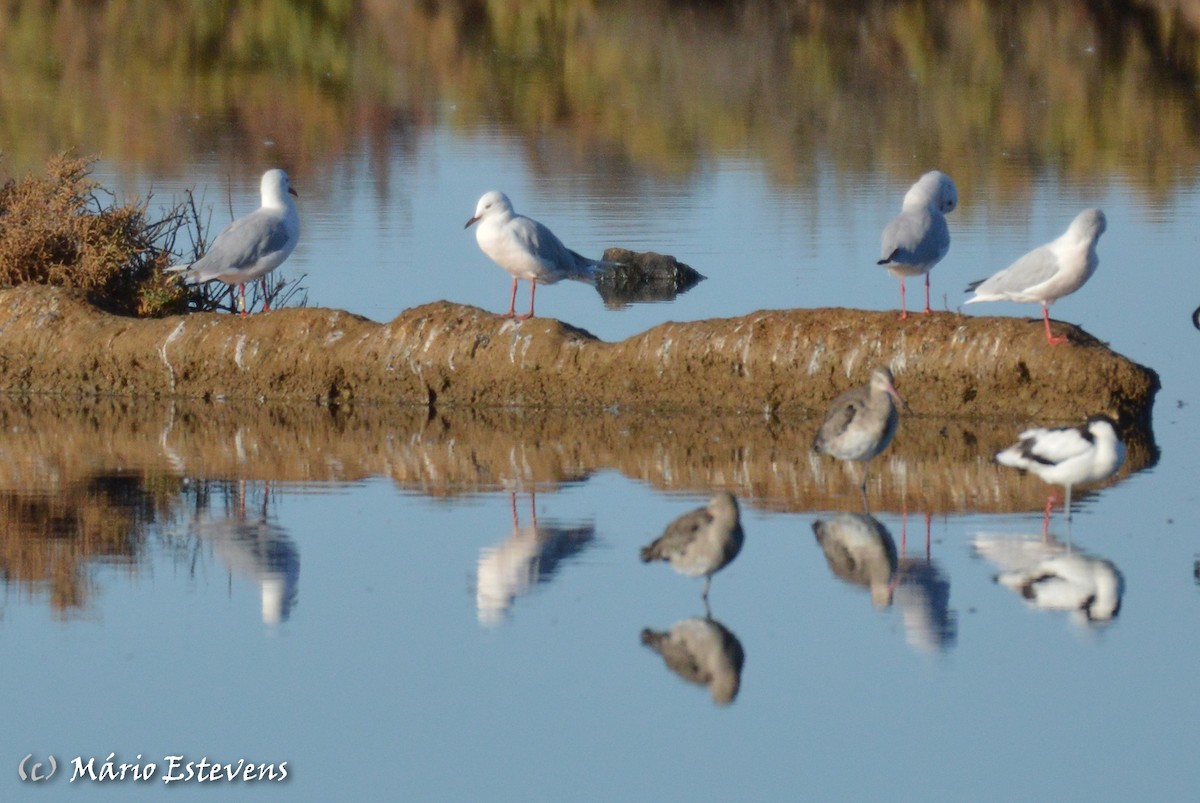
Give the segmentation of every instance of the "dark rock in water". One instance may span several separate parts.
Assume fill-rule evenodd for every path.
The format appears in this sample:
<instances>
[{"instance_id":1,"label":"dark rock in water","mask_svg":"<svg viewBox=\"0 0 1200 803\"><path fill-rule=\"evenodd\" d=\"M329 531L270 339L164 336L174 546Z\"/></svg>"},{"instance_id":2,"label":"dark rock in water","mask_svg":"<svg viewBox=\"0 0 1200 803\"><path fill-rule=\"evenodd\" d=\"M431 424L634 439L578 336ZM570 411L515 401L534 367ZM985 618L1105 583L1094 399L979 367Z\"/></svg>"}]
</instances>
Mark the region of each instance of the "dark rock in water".
<instances>
[{"instance_id":1,"label":"dark rock in water","mask_svg":"<svg viewBox=\"0 0 1200 803\"><path fill-rule=\"evenodd\" d=\"M702 274L671 256L652 252L636 252L620 248L608 248L603 255L604 261L620 263L606 268L596 280L596 287L607 307L617 309L623 308L635 302L669 301L693 287L705 278Z\"/></svg>"}]
</instances>

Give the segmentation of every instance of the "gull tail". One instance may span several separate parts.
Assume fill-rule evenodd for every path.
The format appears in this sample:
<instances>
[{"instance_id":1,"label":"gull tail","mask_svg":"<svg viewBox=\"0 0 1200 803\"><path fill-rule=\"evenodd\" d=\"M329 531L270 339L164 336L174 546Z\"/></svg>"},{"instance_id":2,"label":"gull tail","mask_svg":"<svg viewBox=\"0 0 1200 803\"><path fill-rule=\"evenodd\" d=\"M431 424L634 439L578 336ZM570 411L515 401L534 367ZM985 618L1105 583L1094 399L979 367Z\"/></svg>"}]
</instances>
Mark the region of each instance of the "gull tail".
<instances>
[{"instance_id":1,"label":"gull tail","mask_svg":"<svg viewBox=\"0 0 1200 803\"><path fill-rule=\"evenodd\" d=\"M987 280L981 279L969 283L965 291L966 292L974 292L979 287Z\"/></svg>"},{"instance_id":2,"label":"gull tail","mask_svg":"<svg viewBox=\"0 0 1200 803\"><path fill-rule=\"evenodd\" d=\"M605 273L607 269L621 265L623 263L602 259L596 260L585 257L572 250L568 249L573 259L575 271L566 278L589 283L595 285L596 281Z\"/></svg>"},{"instance_id":3,"label":"gull tail","mask_svg":"<svg viewBox=\"0 0 1200 803\"><path fill-rule=\"evenodd\" d=\"M201 282L198 272L193 267L194 263L182 265L168 266L164 271L179 274L179 277L187 284L196 284Z\"/></svg>"},{"instance_id":4,"label":"gull tail","mask_svg":"<svg viewBox=\"0 0 1200 803\"><path fill-rule=\"evenodd\" d=\"M876 265L885 265L890 263L895 260L896 257L899 252L899 249L894 249L888 256L877 261Z\"/></svg>"}]
</instances>

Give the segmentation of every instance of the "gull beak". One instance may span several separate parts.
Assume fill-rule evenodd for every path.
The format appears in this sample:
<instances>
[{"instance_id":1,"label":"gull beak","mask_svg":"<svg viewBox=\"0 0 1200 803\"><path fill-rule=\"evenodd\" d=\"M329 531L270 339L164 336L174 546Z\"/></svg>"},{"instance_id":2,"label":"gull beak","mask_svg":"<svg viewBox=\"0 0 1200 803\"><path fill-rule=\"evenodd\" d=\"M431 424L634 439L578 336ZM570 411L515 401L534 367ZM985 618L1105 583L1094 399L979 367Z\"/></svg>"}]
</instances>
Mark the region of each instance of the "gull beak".
<instances>
[{"instance_id":1,"label":"gull beak","mask_svg":"<svg viewBox=\"0 0 1200 803\"><path fill-rule=\"evenodd\" d=\"M299 197L298 193L294 189L289 186L288 190L288 194L298 198Z\"/></svg>"},{"instance_id":2,"label":"gull beak","mask_svg":"<svg viewBox=\"0 0 1200 803\"><path fill-rule=\"evenodd\" d=\"M472 216L466 223L464 226L464 229L469 227L473 224L479 220L479 216Z\"/></svg>"}]
</instances>

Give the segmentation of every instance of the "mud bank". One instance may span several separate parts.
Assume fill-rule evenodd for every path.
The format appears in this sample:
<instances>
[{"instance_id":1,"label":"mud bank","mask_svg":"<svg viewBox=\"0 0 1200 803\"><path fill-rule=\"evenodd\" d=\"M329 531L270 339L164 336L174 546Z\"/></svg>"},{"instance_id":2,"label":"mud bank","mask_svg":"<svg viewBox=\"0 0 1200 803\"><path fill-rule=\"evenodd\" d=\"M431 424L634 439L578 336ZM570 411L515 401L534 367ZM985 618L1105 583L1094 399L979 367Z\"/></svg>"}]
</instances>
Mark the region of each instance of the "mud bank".
<instances>
[{"instance_id":1,"label":"mud bank","mask_svg":"<svg viewBox=\"0 0 1200 803\"><path fill-rule=\"evenodd\" d=\"M288 309L241 318L213 313L157 320L124 319L99 312L73 291L37 286L0 290L0 392L270 400L317 400L325 403L384 402L439 407L490 407L819 414L836 394L862 381L874 364L889 364L916 415L1032 421L1073 420L1104 411L1124 423L1147 422L1159 381L1154 371L1127 360L1076 326L1055 323L1072 341L1053 349L1046 344L1039 321L939 313L898 321L894 313L839 309L764 311L737 318L664 324L618 343L607 343L559 321L539 318L517 323L474 307L438 302L407 310L385 325L334 309Z\"/></svg>"}]
</instances>

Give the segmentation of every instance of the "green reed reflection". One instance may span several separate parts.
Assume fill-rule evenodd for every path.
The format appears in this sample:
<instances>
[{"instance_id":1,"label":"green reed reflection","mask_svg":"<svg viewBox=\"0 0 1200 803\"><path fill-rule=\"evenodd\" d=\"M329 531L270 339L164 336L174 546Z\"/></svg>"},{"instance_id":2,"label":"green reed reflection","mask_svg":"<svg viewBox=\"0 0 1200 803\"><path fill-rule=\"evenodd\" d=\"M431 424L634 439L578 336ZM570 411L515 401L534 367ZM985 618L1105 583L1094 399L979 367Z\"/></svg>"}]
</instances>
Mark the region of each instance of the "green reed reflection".
<instances>
[{"instance_id":1,"label":"green reed reflection","mask_svg":"<svg viewBox=\"0 0 1200 803\"><path fill-rule=\"evenodd\" d=\"M437 123L453 103L447 123L466 129L504 127L528 139L534 169L569 170L599 161L654 174L689 176L713 156L731 151L759 158L774 181L786 186L808 186L825 158L848 174L951 163L957 182L1004 199L1024 196L1033 177L1048 170L1085 185L1122 174L1153 195L1166 195L1197 177L1199 111L1194 91L1200 59L1200 29L1185 5L1063 2L1014 5L998 1L874 3L710 3L695 7L627 0L513 0L388 3L346 0L259 3L19 2L0 2L0 130L10 168L29 169L64 147L99 153L128 169L174 170L189 162L178 151L215 155L232 168L282 154L295 171L318 171L365 143L370 153ZM533 148L550 138L555 148Z\"/></svg>"}]
</instances>

